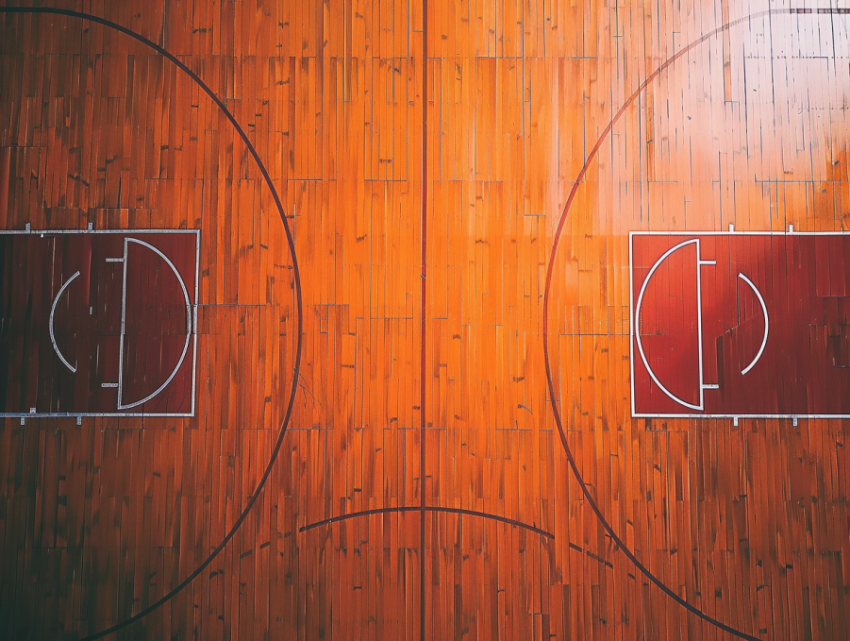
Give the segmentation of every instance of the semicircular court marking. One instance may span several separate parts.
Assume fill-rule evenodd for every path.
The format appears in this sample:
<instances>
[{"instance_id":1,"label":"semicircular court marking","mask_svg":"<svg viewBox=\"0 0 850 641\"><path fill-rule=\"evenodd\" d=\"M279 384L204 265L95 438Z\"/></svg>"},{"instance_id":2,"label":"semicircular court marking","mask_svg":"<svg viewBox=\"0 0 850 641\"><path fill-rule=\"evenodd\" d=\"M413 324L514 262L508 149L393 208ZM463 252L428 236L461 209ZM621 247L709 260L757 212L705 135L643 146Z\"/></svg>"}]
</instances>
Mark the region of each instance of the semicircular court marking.
<instances>
[{"instance_id":1,"label":"semicircular court marking","mask_svg":"<svg viewBox=\"0 0 850 641\"><path fill-rule=\"evenodd\" d=\"M72 373L76 373L76 367L71 365L61 352L56 341L54 331L54 316L59 300L67 288L76 278L80 276L80 272L77 271L62 285L53 301L49 317L49 322L48 326L51 343L54 350L60 360Z\"/></svg>"},{"instance_id":2,"label":"semicircular court marking","mask_svg":"<svg viewBox=\"0 0 850 641\"><path fill-rule=\"evenodd\" d=\"M294 237L285 213L282 202L269 173L254 145L242 127L224 103L204 81L182 61L163 47L129 28L96 15L79 11L49 7L0 7L0 14L32 14L64 16L83 20L104 26L124 34L148 47L168 60L179 69L209 97L231 124L254 160L272 196L277 211L283 225L291 257L297 316L296 346L292 379L285 412L267 464L260 479L247 500L244 508L222 540L198 566L176 586L157 600L136 613L105 629L87 635L78 641L94 641L116 632L138 621L159 608L184 589L207 568L235 535L259 498L279 454L292 416L300 372L303 346L303 303L300 271L295 248Z\"/></svg>"},{"instance_id":3,"label":"semicircular court marking","mask_svg":"<svg viewBox=\"0 0 850 641\"><path fill-rule=\"evenodd\" d=\"M690 244L696 244L699 248L699 241L695 239L691 239L678 244L666 251L655 263L652 267L644 280L640 290L634 313L636 330L634 333L640 357L645 367L651 378L664 394L676 402L686 407L699 411L703 410L702 403L695 405L688 402L675 395L666 388L660 381L650 366L644 352L641 340L639 328L640 313L644 295L647 287L655 272L662 263L672 254ZM697 258L699 262L699 253Z\"/></svg>"},{"instance_id":4,"label":"semicircular court marking","mask_svg":"<svg viewBox=\"0 0 850 641\"><path fill-rule=\"evenodd\" d=\"M739 273L738 277L751 287L759 302L762 310L765 325L764 332L760 348L751 363L741 371L741 375L746 375L756 364L760 359L763 354L767 342L769 330L769 318L766 305L764 299L755 284L743 273Z\"/></svg>"},{"instance_id":5,"label":"semicircular court marking","mask_svg":"<svg viewBox=\"0 0 850 641\"><path fill-rule=\"evenodd\" d=\"M160 394L171 382L177 374L183 363L188 350L192 333L192 308L190 298L184 281L175 265L164 253L154 246L146 242L132 238L126 238L125 243L134 243L149 249L160 257L169 267L177 278L183 294L186 311L186 337L182 351L177 363L168 377L155 391L141 399L127 404L122 404L123 374L124 320L126 316L126 289L127 253L125 249L124 262L124 281L123 285L124 293L122 297L122 317L121 338L119 354L119 360L121 364L119 368L118 393L118 410L128 409L139 406Z\"/></svg>"}]
</instances>

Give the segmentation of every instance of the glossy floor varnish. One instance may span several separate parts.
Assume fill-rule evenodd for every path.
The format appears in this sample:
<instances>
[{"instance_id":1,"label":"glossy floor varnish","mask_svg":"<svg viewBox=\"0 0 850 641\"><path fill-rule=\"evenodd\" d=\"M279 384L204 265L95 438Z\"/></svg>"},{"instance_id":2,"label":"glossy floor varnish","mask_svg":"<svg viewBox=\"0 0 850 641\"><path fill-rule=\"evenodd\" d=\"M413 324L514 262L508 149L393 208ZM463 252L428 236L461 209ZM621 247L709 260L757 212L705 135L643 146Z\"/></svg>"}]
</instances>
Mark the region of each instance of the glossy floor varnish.
<instances>
[{"instance_id":1,"label":"glossy floor varnish","mask_svg":"<svg viewBox=\"0 0 850 641\"><path fill-rule=\"evenodd\" d=\"M56 13L0 12L1 383L7 390L0 429L0 639L757 639L780 640L850 638L850 418L841 418L850 363L850 309L840 233L850 229L850 14L823 2L507 2L428 0L55 1ZM156 247L177 264L111 244L109 253L75 256L59 251L55 235L25 252L28 234L199 230L196 295L192 246L170 241ZM633 312L651 266L681 239L713 239L690 245L658 269L637 320ZM154 402L126 407L154 391L186 343L184 366ZM774 289L780 281L801 288L797 298Z\"/></svg>"}]
</instances>

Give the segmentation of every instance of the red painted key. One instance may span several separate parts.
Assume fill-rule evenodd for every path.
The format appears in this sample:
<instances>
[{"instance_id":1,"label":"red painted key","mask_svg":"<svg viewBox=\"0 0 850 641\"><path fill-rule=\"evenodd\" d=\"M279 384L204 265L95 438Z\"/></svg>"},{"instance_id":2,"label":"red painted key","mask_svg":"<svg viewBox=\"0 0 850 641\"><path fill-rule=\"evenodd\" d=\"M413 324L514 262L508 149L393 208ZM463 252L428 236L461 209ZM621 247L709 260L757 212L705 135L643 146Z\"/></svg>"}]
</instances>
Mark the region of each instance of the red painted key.
<instances>
[{"instance_id":1,"label":"red painted key","mask_svg":"<svg viewBox=\"0 0 850 641\"><path fill-rule=\"evenodd\" d=\"M772 417L850 417L850 257L850 233L638 233L630 234L632 406L633 416Z\"/></svg>"},{"instance_id":2,"label":"red painted key","mask_svg":"<svg viewBox=\"0 0 850 641\"><path fill-rule=\"evenodd\" d=\"M194 329L198 281L198 232L194 230L131 231L0 232L0 280L3 289L0 306L0 412L7 416L84 415L193 415L194 406L196 337Z\"/></svg>"}]
</instances>

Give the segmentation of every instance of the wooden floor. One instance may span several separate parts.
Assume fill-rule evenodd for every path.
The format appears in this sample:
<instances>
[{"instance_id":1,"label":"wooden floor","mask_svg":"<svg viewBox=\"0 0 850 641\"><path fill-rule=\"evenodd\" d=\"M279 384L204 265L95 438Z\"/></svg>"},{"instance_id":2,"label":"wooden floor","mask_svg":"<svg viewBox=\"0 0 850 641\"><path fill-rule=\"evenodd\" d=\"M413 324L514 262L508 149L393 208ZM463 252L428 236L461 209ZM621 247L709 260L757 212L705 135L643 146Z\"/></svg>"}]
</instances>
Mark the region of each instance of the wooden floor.
<instances>
[{"instance_id":1,"label":"wooden floor","mask_svg":"<svg viewBox=\"0 0 850 641\"><path fill-rule=\"evenodd\" d=\"M375 640L734 639L670 598L629 560L602 524L567 461L553 406L588 492L614 532L648 571L694 608L741 633L767 640L850 639L850 420L631 418L629 231L657 231L845 231L850 227L850 15L832 13L761 15L720 30L654 75L674 54L725 24L767 8L767 1L604 2L437 0L392 0L54 1L50 4L103 17L149 39L175 56L218 96L255 148L263 168L220 106L169 58L109 26L64 15L0 14L0 229L200 229L195 417L5 418L0 429L0 639L80 639L119 624L167 595L206 561L240 518L270 462L294 387L294 409L269 476L234 536L186 588L109 638ZM281 200L296 246L293 257L265 170ZM547 386L546 341L555 394ZM568 212L564 205L588 160Z\"/></svg>"}]
</instances>

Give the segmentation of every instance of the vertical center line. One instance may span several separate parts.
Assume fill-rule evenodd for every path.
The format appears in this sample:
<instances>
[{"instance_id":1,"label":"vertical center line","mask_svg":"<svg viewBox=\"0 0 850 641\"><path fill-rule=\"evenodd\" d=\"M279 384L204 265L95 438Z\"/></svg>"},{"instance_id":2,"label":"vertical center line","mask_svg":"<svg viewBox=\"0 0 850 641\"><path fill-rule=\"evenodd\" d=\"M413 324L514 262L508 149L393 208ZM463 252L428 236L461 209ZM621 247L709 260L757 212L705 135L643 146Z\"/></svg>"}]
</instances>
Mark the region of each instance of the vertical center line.
<instances>
[{"instance_id":1,"label":"vertical center line","mask_svg":"<svg viewBox=\"0 0 850 641\"><path fill-rule=\"evenodd\" d=\"M426 626L425 621L426 604L425 589L425 537L426 499L425 495L426 479L426 304L426 284L427 266L426 257L427 223L427 133L428 126L427 111L428 94L427 90L428 78L428 56L427 45L428 37L427 20L428 0L423 0L422 50L423 54L422 101L422 157L421 240L420 318L421 326L420 415L420 633L421 641L425 641Z\"/></svg>"}]
</instances>

